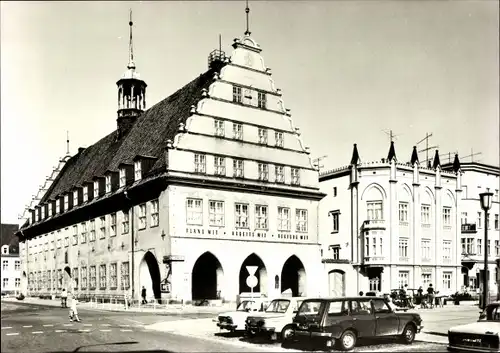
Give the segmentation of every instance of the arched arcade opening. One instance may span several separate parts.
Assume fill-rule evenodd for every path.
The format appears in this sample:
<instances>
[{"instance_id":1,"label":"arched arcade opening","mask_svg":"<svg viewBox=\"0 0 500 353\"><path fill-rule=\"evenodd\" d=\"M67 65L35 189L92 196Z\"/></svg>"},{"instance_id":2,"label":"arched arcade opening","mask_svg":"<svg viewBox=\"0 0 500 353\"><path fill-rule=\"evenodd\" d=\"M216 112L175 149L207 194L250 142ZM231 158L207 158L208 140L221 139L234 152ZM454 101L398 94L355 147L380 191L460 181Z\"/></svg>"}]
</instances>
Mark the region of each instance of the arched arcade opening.
<instances>
[{"instance_id":1,"label":"arched arcade opening","mask_svg":"<svg viewBox=\"0 0 500 353\"><path fill-rule=\"evenodd\" d=\"M266 267L264 263L260 257L254 253L251 253L243 262L240 268L239 279L239 293L248 293L252 291L252 289L247 285L246 281L249 275L248 271L246 266L257 266L257 270L255 274L258 281L257 285L253 289L253 292L259 293L267 295L267 271Z\"/></svg>"},{"instance_id":2,"label":"arched arcade opening","mask_svg":"<svg viewBox=\"0 0 500 353\"><path fill-rule=\"evenodd\" d=\"M205 299L210 300L222 298L221 291L224 275L222 266L217 258L211 252L206 252L200 256L195 263L192 272L192 300L200 300Z\"/></svg>"},{"instance_id":3,"label":"arched arcade opening","mask_svg":"<svg viewBox=\"0 0 500 353\"><path fill-rule=\"evenodd\" d=\"M287 290L291 290L294 297L302 296L306 296L306 274L304 266L300 259L297 256L293 255L285 261L282 269L281 276L281 293Z\"/></svg>"},{"instance_id":4,"label":"arched arcade opening","mask_svg":"<svg viewBox=\"0 0 500 353\"><path fill-rule=\"evenodd\" d=\"M149 250L144 256L140 264L139 271L140 290L139 293L141 293L143 285L146 290L146 295L149 299L152 295L156 299L161 298L161 290L160 281L161 283L160 271L157 259Z\"/></svg>"}]
</instances>

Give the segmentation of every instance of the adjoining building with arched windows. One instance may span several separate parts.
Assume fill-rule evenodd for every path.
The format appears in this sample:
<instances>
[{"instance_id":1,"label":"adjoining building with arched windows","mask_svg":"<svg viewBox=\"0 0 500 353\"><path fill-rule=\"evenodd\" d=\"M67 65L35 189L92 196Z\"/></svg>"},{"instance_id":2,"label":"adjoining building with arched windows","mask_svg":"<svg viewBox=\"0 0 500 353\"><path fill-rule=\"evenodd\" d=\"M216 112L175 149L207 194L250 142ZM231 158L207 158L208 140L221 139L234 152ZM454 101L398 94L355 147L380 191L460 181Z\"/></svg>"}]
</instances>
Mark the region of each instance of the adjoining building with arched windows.
<instances>
[{"instance_id":1,"label":"adjoining building with arched windows","mask_svg":"<svg viewBox=\"0 0 500 353\"><path fill-rule=\"evenodd\" d=\"M289 110L285 108L281 90L275 87L270 68L265 65L259 46L247 31L243 37L234 41L232 54L228 56L219 49L209 54L207 70L179 90L146 110L146 83L137 74L131 50L127 70L118 83L118 106L117 129L94 144L67 158L37 203L29 209L29 217L18 233L22 244L23 285L28 294L57 293L64 287L83 295L112 296L128 293L138 299L142 286L146 288L148 297L190 300L207 299L235 300L238 294L249 291L247 266L257 266L255 291L268 296L278 295L288 289L296 296L319 295L327 290L318 240L318 206L323 195L319 190L318 174L293 122Z\"/></svg>"},{"instance_id":2,"label":"adjoining building with arched windows","mask_svg":"<svg viewBox=\"0 0 500 353\"><path fill-rule=\"evenodd\" d=\"M460 240L460 202L462 189L460 168L457 155L455 164L451 171L442 170L437 151L432 167L420 165L415 147L409 163L402 163L397 160L394 144L391 144L388 157L380 161L361 163L356 144L350 165L320 174L320 190L328 195L320 202L320 242L322 246L322 260L326 267L330 295L353 295L359 292L376 291L387 293L407 284L409 288L426 288L431 283L438 292L447 294L456 292L462 286Z\"/></svg>"}]
</instances>

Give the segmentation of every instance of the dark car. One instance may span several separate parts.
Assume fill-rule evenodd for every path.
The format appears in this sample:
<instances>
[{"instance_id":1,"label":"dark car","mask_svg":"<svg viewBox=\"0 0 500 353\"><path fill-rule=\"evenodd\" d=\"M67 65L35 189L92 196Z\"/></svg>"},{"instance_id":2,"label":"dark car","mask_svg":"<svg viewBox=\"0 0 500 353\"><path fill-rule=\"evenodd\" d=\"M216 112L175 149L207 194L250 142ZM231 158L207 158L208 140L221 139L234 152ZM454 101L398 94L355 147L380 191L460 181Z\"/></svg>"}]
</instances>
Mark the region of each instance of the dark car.
<instances>
[{"instance_id":1,"label":"dark car","mask_svg":"<svg viewBox=\"0 0 500 353\"><path fill-rule=\"evenodd\" d=\"M358 338L369 338L398 337L405 343L410 344L414 341L416 333L420 332L422 328L422 319L418 313L395 313L384 298L372 297L347 297L345 298L329 298L307 299L301 305L294 319L294 339L299 341L310 340L316 341L322 345L328 347L338 346L340 350L352 350L355 346Z\"/></svg>"},{"instance_id":2,"label":"dark car","mask_svg":"<svg viewBox=\"0 0 500 353\"><path fill-rule=\"evenodd\" d=\"M488 304L482 313L481 313L477 322L450 328L448 332L448 351L473 352L500 352L500 302Z\"/></svg>"}]
</instances>

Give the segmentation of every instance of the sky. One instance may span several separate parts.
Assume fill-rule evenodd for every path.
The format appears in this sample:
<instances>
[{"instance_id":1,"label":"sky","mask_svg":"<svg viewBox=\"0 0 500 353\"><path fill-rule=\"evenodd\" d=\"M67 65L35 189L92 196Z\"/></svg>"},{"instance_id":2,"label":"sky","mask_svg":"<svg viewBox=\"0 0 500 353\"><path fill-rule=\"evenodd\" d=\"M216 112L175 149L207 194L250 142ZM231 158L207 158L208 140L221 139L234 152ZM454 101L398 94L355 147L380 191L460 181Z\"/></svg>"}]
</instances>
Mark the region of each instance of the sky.
<instances>
[{"instance_id":1,"label":"sky","mask_svg":"<svg viewBox=\"0 0 500 353\"><path fill-rule=\"evenodd\" d=\"M413 146L430 133L429 146L437 146L443 163L448 161L447 153L456 151L463 157L475 152L474 161L498 166L500 162L499 81L499 2L494 0L474 1L306 1L250 1L250 28L253 38L261 45L265 64L272 69L276 87L282 89L285 106L291 109L292 118L313 158L327 156L321 163L325 170L348 165L355 142L362 161L379 160L387 156L390 142L388 131L393 131L397 157L402 162L409 161ZM88 147L116 128L117 93L116 82L125 70L128 57L128 23L129 7L133 10L134 32L134 54L138 72L147 83L147 102L150 106L171 94L207 69L207 55L219 45L217 36L222 35L223 50L230 54L233 39L242 36L245 30L245 1L238 1L88 2L10 1L1 3L0 15L1 53L1 223L19 223L18 217L66 151L66 131L69 131L70 153L75 155L79 147Z\"/></svg>"}]
</instances>

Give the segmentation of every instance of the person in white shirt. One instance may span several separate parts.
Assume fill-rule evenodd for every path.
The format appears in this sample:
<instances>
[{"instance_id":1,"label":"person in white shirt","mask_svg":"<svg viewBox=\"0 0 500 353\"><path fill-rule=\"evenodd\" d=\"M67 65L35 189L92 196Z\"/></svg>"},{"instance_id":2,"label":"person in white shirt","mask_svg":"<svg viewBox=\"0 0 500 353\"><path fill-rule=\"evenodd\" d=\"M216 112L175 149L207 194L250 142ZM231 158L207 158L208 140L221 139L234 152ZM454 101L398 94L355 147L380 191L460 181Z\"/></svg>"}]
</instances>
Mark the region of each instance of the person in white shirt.
<instances>
[{"instance_id":1,"label":"person in white shirt","mask_svg":"<svg viewBox=\"0 0 500 353\"><path fill-rule=\"evenodd\" d=\"M77 309L78 300L77 300L76 296L73 296L71 299L71 303L69 311L69 317L71 323L73 321L80 322Z\"/></svg>"}]
</instances>

